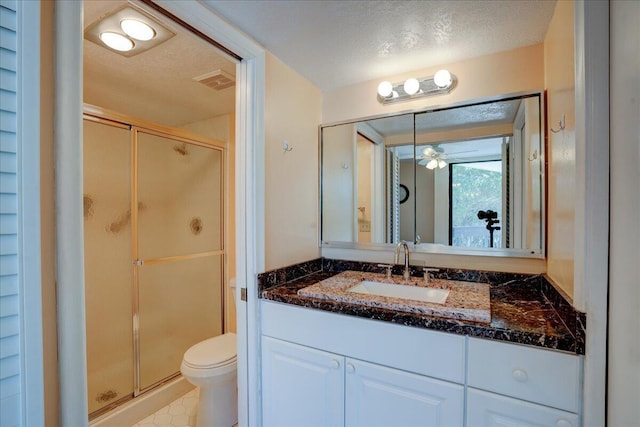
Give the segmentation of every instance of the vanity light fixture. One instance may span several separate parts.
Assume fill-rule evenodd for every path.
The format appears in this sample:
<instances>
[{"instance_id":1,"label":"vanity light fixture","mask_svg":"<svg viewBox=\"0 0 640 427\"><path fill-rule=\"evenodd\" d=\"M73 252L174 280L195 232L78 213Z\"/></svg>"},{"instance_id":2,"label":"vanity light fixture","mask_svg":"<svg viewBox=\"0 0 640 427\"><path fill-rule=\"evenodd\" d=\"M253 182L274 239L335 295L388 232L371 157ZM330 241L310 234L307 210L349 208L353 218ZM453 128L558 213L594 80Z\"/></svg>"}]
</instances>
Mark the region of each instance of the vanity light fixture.
<instances>
[{"instance_id":1,"label":"vanity light fixture","mask_svg":"<svg viewBox=\"0 0 640 427\"><path fill-rule=\"evenodd\" d=\"M457 83L456 77L448 71L443 69L436 72L434 76L419 79L411 78L402 83L397 83L393 84L388 81L381 82L378 86L378 99L380 103L386 104L416 99L423 97L441 95L449 93L454 89Z\"/></svg>"},{"instance_id":2,"label":"vanity light fixture","mask_svg":"<svg viewBox=\"0 0 640 427\"><path fill-rule=\"evenodd\" d=\"M114 52L127 57L133 56L152 48L174 36L174 33L145 11L132 4L126 4L112 12L101 17L86 28L83 36L88 40L102 47L106 47Z\"/></svg>"}]
</instances>

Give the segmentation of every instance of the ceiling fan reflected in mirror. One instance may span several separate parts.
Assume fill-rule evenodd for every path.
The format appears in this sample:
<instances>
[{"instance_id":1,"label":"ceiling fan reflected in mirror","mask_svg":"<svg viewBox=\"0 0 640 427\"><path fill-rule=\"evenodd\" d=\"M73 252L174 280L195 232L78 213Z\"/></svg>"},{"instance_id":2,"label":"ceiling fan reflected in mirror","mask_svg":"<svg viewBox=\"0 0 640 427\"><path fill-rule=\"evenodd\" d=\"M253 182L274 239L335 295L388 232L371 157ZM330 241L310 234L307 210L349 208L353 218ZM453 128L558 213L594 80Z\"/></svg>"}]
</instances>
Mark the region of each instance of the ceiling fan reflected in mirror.
<instances>
[{"instance_id":1,"label":"ceiling fan reflected in mirror","mask_svg":"<svg viewBox=\"0 0 640 427\"><path fill-rule=\"evenodd\" d=\"M432 170L438 168L442 169L448 165L449 156L476 151L478 150L470 150L448 153L438 144L425 147L422 151L422 154L417 157L419 165L424 166L428 169Z\"/></svg>"}]
</instances>

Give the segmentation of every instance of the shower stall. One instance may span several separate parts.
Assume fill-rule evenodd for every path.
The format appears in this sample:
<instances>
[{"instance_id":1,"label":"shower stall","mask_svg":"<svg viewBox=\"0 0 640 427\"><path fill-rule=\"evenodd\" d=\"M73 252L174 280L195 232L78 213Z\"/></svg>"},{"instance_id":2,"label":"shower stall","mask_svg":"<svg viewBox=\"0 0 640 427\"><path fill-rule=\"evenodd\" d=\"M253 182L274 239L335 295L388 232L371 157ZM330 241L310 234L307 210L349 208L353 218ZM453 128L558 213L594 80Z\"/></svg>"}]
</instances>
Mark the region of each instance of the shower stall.
<instances>
[{"instance_id":1,"label":"shower stall","mask_svg":"<svg viewBox=\"0 0 640 427\"><path fill-rule=\"evenodd\" d=\"M86 326L89 417L94 418L110 409L176 377L183 354L191 345L210 337L222 334L224 314L225 248L224 238L225 160L224 142L201 138L185 131L129 120L124 115L105 114L85 114L83 156Z\"/></svg>"}]
</instances>

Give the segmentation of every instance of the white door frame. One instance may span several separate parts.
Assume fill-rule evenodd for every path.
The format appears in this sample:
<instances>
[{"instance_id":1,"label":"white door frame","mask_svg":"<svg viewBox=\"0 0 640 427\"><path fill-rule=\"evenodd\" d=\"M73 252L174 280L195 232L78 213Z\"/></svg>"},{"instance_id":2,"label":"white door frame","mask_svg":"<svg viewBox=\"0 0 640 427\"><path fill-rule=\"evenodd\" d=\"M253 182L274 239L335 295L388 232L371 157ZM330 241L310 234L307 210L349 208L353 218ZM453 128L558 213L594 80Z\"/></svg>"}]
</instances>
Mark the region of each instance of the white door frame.
<instances>
[{"instance_id":1,"label":"white door frame","mask_svg":"<svg viewBox=\"0 0 640 427\"><path fill-rule=\"evenodd\" d=\"M59 356L60 372L60 425L87 426L86 354L84 296L82 181L82 1L58 1L55 6L56 72L56 207ZM264 124L265 52L263 48L219 17L202 3L194 1L158 0L157 4L242 57L243 61L237 66L236 133L236 190L237 288L247 288L248 300L245 304L236 296L238 344L239 426L260 425L259 362L259 328L246 325L259 325L256 274L264 269L264 200L260 182L264 182Z\"/></svg>"},{"instance_id":2,"label":"white door frame","mask_svg":"<svg viewBox=\"0 0 640 427\"><path fill-rule=\"evenodd\" d=\"M587 313L586 353L584 363L583 404L583 426L606 426L606 391L608 287L609 219L609 1L578 1L574 3L575 45L575 157L576 170L574 283L578 284L574 292L574 304L577 309Z\"/></svg>"}]
</instances>

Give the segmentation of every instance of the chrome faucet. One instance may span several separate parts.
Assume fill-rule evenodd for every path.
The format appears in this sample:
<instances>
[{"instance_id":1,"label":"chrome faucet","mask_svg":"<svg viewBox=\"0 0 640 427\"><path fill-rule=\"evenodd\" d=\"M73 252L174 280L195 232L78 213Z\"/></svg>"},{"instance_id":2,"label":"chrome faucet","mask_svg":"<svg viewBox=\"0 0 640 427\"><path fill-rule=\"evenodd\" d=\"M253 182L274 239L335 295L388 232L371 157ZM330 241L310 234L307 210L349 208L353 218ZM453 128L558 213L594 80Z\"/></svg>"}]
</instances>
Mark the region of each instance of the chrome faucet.
<instances>
[{"instance_id":1,"label":"chrome faucet","mask_svg":"<svg viewBox=\"0 0 640 427\"><path fill-rule=\"evenodd\" d=\"M404 281L408 281L410 279L409 258L410 255L408 246L406 242L402 240L397 245L395 249L394 264L398 264L399 253L399 249L402 247L404 251L404 264L403 277Z\"/></svg>"}]
</instances>

